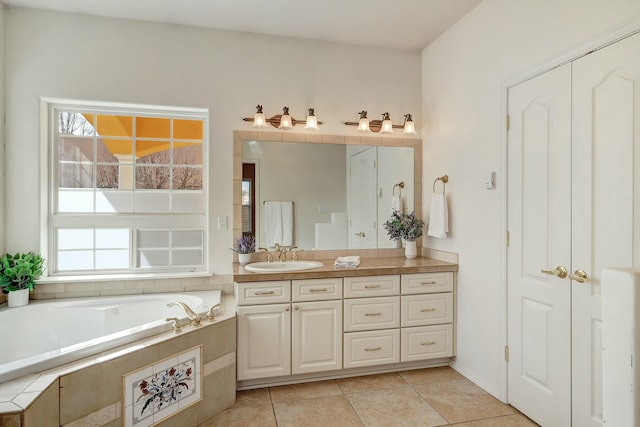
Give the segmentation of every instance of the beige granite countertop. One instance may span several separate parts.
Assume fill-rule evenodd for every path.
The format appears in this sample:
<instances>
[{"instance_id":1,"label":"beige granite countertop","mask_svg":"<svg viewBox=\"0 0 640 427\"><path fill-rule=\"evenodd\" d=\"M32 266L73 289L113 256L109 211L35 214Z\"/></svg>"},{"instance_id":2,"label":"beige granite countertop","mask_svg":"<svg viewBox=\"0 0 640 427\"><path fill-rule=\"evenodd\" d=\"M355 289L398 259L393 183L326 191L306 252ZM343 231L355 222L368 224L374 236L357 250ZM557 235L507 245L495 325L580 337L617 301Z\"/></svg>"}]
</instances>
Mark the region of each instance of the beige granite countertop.
<instances>
[{"instance_id":1,"label":"beige granite countertop","mask_svg":"<svg viewBox=\"0 0 640 427\"><path fill-rule=\"evenodd\" d=\"M362 258L359 266L355 268L333 268L334 259L315 260L324 263L323 267L303 271L283 273L255 273L247 271L238 263L234 263L233 270L233 277L235 282L248 282L278 280L307 279L313 279L337 277L346 277L411 273L452 272L458 271L458 264L425 257L419 257L412 259L407 259L403 257L377 257L375 258Z\"/></svg>"}]
</instances>

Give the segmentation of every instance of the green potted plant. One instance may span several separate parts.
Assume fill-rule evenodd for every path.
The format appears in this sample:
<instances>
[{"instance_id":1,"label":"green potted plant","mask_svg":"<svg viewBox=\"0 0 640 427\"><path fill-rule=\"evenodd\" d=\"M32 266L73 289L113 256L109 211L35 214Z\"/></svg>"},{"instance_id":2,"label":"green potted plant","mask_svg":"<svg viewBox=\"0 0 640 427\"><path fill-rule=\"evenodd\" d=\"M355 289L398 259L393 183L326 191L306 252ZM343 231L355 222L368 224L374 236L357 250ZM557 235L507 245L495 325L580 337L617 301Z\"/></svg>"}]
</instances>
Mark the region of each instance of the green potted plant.
<instances>
[{"instance_id":1,"label":"green potted plant","mask_svg":"<svg viewBox=\"0 0 640 427\"><path fill-rule=\"evenodd\" d=\"M390 219L385 222L384 227L388 234L391 240L396 240L403 239L405 242L405 256L409 259L417 257L417 249L415 241L423 235L424 221L416 217L415 212L413 212L406 214L394 211Z\"/></svg>"},{"instance_id":2,"label":"green potted plant","mask_svg":"<svg viewBox=\"0 0 640 427\"><path fill-rule=\"evenodd\" d=\"M242 266L250 263L251 253L255 252L255 240L254 236L248 235L243 235L234 242L233 248L230 249L237 253L239 262Z\"/></svg>"},{"instance_id":3,"label":"green potted plant","mask_svg":"<svg viewBox=\"0 0 640 427\"><path fill-rule=\"evenodd\" d=\"M18 307L28 304L29 296L29 291L34 289L36 285L35 281L41 277L44 272L46 264L44 259L39 255L32 252L22 253L18 253L12 254L5 254L0 260L0 287L3 293L8 294L7 298L9 307Z\"/></svg>"}]
</instances>

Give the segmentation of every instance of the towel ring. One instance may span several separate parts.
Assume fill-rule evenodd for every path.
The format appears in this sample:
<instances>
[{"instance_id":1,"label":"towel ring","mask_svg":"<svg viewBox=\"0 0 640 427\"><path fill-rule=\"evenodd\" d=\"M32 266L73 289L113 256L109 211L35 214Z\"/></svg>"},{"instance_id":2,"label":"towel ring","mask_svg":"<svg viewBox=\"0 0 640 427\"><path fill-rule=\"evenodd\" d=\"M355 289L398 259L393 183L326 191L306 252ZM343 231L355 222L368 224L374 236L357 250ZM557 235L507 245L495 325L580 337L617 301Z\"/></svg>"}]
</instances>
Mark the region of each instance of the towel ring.
<instances>
[{"instance_id":1,"label":"towel ring","mask_svg":"<svg viewBox=\"0 0 640 427\"><path fill-rule=\"evenodd\" d=\"M448 181L448 175L444 175L440 177L438 177L436 178L433 183L433 191L435 194L436 188L436 183L439 181L443 182L442 183L443 189L442 193L444 194L445 190L445 185Z\"/></svg>"},{"instance_id":2,"label":"towel ring","mask_svg":"<svg viewBox=\"0 0 640 427\"><path fill-rule=\"evenodd\" d=\"M400 183L394 185L393 189L392 190L392 195L395 196L395 191L396 187L399 187L400 189L399 195L400 193L400 196L403 188L404 188L405 184L404 182L400 182Z\"/></svg>"}]
</instances>

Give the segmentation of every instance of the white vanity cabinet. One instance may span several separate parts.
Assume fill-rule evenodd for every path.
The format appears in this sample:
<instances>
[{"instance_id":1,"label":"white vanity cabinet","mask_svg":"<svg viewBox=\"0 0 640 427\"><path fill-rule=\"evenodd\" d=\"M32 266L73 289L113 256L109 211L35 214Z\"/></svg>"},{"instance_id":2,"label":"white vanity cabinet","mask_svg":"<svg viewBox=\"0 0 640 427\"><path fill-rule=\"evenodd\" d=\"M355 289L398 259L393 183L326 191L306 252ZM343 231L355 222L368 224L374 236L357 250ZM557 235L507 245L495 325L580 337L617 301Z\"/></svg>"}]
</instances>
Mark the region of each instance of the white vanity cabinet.
<instances>
[{"instance_id":1,"label":"white vanity cabinet","mask_svg":"<svg viewBox=\"0 0 640 427\"><path fill-rule=\"evenodd\" d=\"M388 275L386 276L372 276L350 277L344 278L344 332L344 368L351 368L400 362L400 275Z\"/></svg>"},{"instance_id":2,"label":"white vanity cabinet","mask_svg":"<svg viewBox=\"0 0 640 427\"><path fill-rule=\"evenodd\" d=\"M409 273L312 279L236 283L237 313L237 377L240 387L252 387L259 385L286 383L296 380L327 378L353 373L358 374L405 367L440 366L447 358L455 355L455 277L453 272L435 273Z\"/></svg>"},{"instance_id":3,"label":"white vanity cabinet","mask_svg":"<svg viewBox=\"0 0 640 427\"><path fill-rule=\"evenodd\" d=\"M415 274L402 274L401 279L401 314L401 350L400 358L401 362L405 362L443 357L450 357L454 355L454 332L453 328L454 320L454 286L453 273L419 273Z\"/></svg>"},{"instance_id":4,"label":"white vanity cabinet","mask_svg":"<svg viewBox=\"0 0 640 427\"><path fill-rule=\"evenodd\" d=\"M237 313L237 377L239 381L317 372L342 369L342 278L236 283Z\"/></svg>"}]
</instances>

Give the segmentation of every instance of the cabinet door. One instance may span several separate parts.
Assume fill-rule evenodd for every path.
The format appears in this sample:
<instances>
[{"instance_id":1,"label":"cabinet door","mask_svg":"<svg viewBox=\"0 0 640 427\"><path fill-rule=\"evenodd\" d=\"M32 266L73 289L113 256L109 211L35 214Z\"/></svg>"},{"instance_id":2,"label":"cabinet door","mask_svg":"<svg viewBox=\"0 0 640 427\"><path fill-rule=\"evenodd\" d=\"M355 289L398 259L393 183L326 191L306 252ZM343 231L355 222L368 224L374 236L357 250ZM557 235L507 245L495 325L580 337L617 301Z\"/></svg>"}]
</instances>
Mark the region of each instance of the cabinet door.
<instances>
[{"instance_id":1,"label":"cabinet door","mask_svg":"<svg viewBox=\"0 0 640 427\"><path fill-rule=\"evenodd\" d=\"M292 332L292 374L297 374L342 369L342 301L321 301L317 302L293 303Z\"/></svg>"},{"instance_id":2,"label":"cabinet door","mask_svg":"<svg viewBox=\"0 0 640 427\"><path fill-rule=\"evenodd\" d=\"M237 374L238 380L245 380L279 376L291 374L291 317L290 304L279 304L275 305L237 307L238 340L237 345Z\"/></svg>"}]
</instances>

